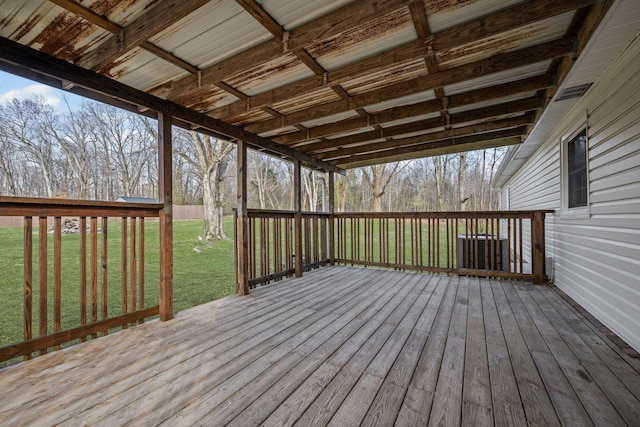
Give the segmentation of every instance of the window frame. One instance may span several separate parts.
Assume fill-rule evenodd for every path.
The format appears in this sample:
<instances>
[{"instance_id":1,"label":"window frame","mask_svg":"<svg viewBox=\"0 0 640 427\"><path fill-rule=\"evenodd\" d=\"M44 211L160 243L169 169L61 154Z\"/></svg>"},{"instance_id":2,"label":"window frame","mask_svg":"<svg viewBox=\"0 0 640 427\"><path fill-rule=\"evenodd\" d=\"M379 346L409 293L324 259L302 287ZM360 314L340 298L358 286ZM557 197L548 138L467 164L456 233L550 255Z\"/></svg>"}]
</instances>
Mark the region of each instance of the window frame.
<instances>
[{"instance_id":1,"label":"window frame","mask_svg":"<svg viewBox=\"0 0 640 427\"><path fill-rule=\"evenodd\" d=\"M585 121L561 138L560 143L560 158L561 162L560 166L561 176L561 216L570 219L585 219L590 218L591 214L590 209L590 178L589 155L590 138L589 137L589 127ZM585 158L586 178L586 205L577 207L569 207L569 197L570 193L569 186L569 143L574 140L583 133L584 131L586 142Z\"/></svg>"}]
</instances>

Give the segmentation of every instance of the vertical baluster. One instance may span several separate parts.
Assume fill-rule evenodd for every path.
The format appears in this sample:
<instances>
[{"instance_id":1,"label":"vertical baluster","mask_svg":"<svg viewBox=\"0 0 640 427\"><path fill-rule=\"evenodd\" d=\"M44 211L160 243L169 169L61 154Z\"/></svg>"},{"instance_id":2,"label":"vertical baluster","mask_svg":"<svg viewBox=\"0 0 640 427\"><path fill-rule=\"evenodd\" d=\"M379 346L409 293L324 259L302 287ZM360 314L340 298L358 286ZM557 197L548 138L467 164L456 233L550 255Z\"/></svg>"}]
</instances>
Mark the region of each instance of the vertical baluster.
<instances>
[{"instance_id":1,"label":"vertical baluster","mask_svg":"<svg viewBox=\"0 0 640 427\"><path fill-rule=\"evenodd\" d=\"M33 232L32 217L24 217L24 222L23 231L24 235L23 254L23 267L24 289L24 321L23 336L25 341L32 339L32 272L33 264L32 265ZM29 360L32 356L30 354L24 356L24 360Z\"/></svg>"},{"instance_id":2,"label":"vertical baluster","mask_svg":"<svg viewBox=\"0 0 640 427\"><path fill-rule=\"evenodd\" d=\"M86 241L86 217L82 216L80 219L79 229L80 247L80 290L80 325L86 325L87 321L87 280L86 261L87 263L86 254L87 250ZM86 342L86 337L82 336L81 341Z\"/></svg>"},{"instance_id":3,"label":"vertical baluster","mask_svg":"<svg viewBox=\"0 0 640 427\"><path fill-rule=\"evenodd\" d=\"M39 336L45 336L48 332L48 293L47 272L48 268L47 263L47 228L48 226L46 217L40 217L39 220ZM41 355L47 353L47 348L43 348L40 352Z\"/></svg>"},{"instance_id":4,"label":"vertical baluster","mask_svg":"<svg viewBox=\"0 0 640 427\"><path fill-rule=\"evenodd\" d=\"M501 228L500 230L501 220L497 218L496 219L496 224L495 222L496 227L496 231L498 250L496 259L497 264L497 268L498 270L502 270L502 260L505 255L502 251L503 249L501 239Z\"/></svg>"},{"instance_id":5,"label":"vertical baluster","mask_svg":"<svg viewBox=\"0 0 640 427\"><path fill-rule=\"evenodd\" d=\"M445 220L446 242L446 268L452 268L451 255L451 246L450 225L450 218L447 217Z\"/></svg>"},{"instance_id":6,"label":"vertical baluster","mask_svg":"<svg viewBox=\"0 0 640 427\"><path fill-rule=\"evenodd\" d=\"M90 238L90 286L90 301L91 309L90 318L92 323L98 321L98 305L97 298L98 291L97 268L97 217L91 217L90 220L91 233ZM93 338L97 338L97 334L92 334Z\"/></svg>"},{"instance_id":7,"label":"vertical baluster","mask_svg":"<svg viewBox=\"0 0 640 427\"><path fill-rule=\"evenodd\" d=\"M107 245L108 241L108 217L102 217L102 227L101 250L101 293L102 315L102 320L107 319L108 315L108 292L107 283L108 277L107 273L108 261ZM109 330L105 329L103 335L107 334Z\"/></svg>"},{"instance_id":8,"label":"vertical baluster","mask_svg":"<svg viewBox=\"0 0 640 427\"><path fill-rule=\"evenodd\" d=\"M130 312L135 312L137 304L137 250L136 246L137 228L137 218L133 216L130 220L130 249L129 253L130 259L130 273L129 288L130 286L129 302Z\"/></svg>"},{"instance_id":9,"label":"vertical baluster","mask_svg":"<svg viewBox=\"0 0 640 427\"><path fill-rule=\"evenodd\" d=\"M61 332L61 266L62 262L61 257L61 238L62 234L61 223L61 217L55 217L54 220L54 308L53 306L54 314L54 332ZM54 350L59 350L61 345L56 345Z\"/></svg>"},{"instance_id":10,"label":"vertical baluster","mask_svg":"<svg viewBox=\"0 0 640 427\"><path fill-rule=\"evenodd\" d=\"M329 228L329 222L331 218L327 216L321 219L321 228L320 232L321 236L321 259L324 261L330 258L327 245L328 245Z\"/></svg>"},{"instance_id":11,"label":"vertical baluster","mask_svg":"<svg viewBox=\"0 0 640 427\"><path fill-rule=\"evenodd\" d=\"M274 272L278 272L282 271L281 256L281 237L280 218L273 218L273 229L274 251Z\"/></svg>"},{"instance_id":12,"label":"vertical baluster","mask_svg":"<svg viewBox=\"0 0 640 427\"><path fill-rule=\"evenodd\" d=\"M121 288L122 296L121 294L122 302L122 313L125 314L128 312L128 288L127 284L128 268L127 261L128 263L127 250L127 218L122 216L121 221L121 280L122 290ZM124 325L123 328L126 329L127 325Z\"/></svg>"},{"instance_id":13,"label":"vertical baluster","mask_svg":"<svg viewBox=\"0 0 640 427\"><path fill-rule=\"evenodd\" d=\"M509 258L509 273L513 273L517 270L515 267L516 258L515 256L516 250L516 246L514 241L511 235L511 224L512 218L507 218L507 247L509 248L509 252L508 256ZM511 261L513 258L513 263ZM512 265L513 264L513 268Z\"/></svg>"},{"instance_id":14,"label":"vertical baluster","mask_svg":"<svg viewBox=\"0 0 640 427\"><path fill-rule=\"evenodd\" d=\"M144 269L145 263L144 264L145 252L145 218L140 216L139 233L139 242L138 261L139 283L138 308L142 310L145 306L144 299L145 295L145 273ZM144 322L143 318L140 323Z\"/></svg>"},{"instance_id":15,"label":"vertical baluster","mask_svg":"<svg viewBox=\"0 0 640 427\"><path fill-rule=\"evenodd\" d=\"M485 218L484 223L484 236L485 234L484 243L484 264L485 270L489 270L490 268L490 260L489 262L490 255L490 251L489 244L491 243L489 240L490 238L488 230L488 218Z\"/></svg>"},{"instance_id":16,"label":"vertical baluster","mask_svg":"<svg viewBox=\"0 0 640 427\"><path fill-rule=\"evenodd\" d=\"M518 238L519 246L519 254L520 272L522 273L524 272L523 265L523 220L522 218L518 218L518 222L519 234Z\"/></svg>"}]
</instances>

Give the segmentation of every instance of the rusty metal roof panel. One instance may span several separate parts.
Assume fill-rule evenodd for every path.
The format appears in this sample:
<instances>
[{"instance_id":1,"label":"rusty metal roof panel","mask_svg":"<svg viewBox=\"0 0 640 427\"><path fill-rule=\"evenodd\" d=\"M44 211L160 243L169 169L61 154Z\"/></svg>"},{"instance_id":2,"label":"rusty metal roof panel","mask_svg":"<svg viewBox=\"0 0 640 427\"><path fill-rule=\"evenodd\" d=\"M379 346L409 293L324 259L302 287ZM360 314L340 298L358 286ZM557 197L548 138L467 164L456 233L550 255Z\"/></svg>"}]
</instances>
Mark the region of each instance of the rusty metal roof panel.
<instances>
[{"instance_id":1,"label":"rusty metal roof panel","mask_svg":"<svg viewBox=\"0 0 640 427\"><path fill-rule=\"evenodd\" d=\"M508 52L533 46L561 38L564 34L574 15L573 11L540 21L499 34L457 47L437 54L440 66L443 70L487 58L497 53Z\"/></svg>"},{"instance_id":2,"label":"rusty metal roof panel","mask_svg":"<svg viewBox=\"0 0 640 427\"><path fill-rule=\"evenodd\" d=\"M381 102L365 107L364 110L369 113L372 113L391 108L401 106L415 104L421 102L430 101L436 99L435 94L433 90L429 90L424 92L420 92L402 97L401 97L388 101Z\"/></svg>"},{"instance_id":3,"label":"rusty metal roof panel","mask_svg":"<svg viewBox=\"0 0 640 427\"><path fill-rule=\"evenodd\" d=\"M276 129L260 134L260 136L265 137L269 137L269 138L287 134L298 130L299 129L294 126L287 126L285 127Z\"/></svg>"},{"instance_id":4,"label":"rusty metal roof panel","mask_svg":"<svg viewBox=\"0 0 640 427\"><path fill-rule=\"evenodd\" d=\"M250 123L258 122L260 121L272 119L273 115L263 110L259 109L257 110L252 110L239 115L230 120L230 122L236 125L244 125Z\"/></svg>"},{"instance_id":5,"label":"rusty metal roof panel","mask_svg":"<svg viewBox=\"0 0 640 427\"><path fill-rule=\"evenodd\" d=\"M430 119L439 117L441 113L437 112L433 112L435 113L430 113L413 117L395 120L395 121L386 122L380 125L381 127L385 128L394 126L399 125L411 123L417 121Z\"/></svg>"},{"instance_id":6,"label":"rusty metal roof panel","mask_svg":"<svg viewBox=\"0 0 640 427\"><path fill-rule=\"evenodd\" d=\"M469 111L498 104L525 99L533 96L537 93L534 91L530 91L532 92L527 92L504 97L484 101L476 103L453 108L450 108L449 111L452 114L461 113L459 112Z\"/></svg>"},{"instance_id":7,"label":"rusty metal roof panel","mask_svg":"<svg viewBox=\"0 0 640 427\"><path fill-rule=\"evenodd\" d=\"M436 33L450 27L508 7L528 0L425 0L425 7L427 14L429 27L432 33Z\"/></svg>"},{"instance_id":8,"label":"rusty metal roof panel","mask_svg":"<svg viewBox=\"0 0 640 427\"><path fill-rule=\"evenodd\" d=\"M25 2L12 0L0 2L0 9L2 13L0 17L0 35L28 46L59 57L68 61L75 61L87 50L101 42L111 34L91 24L87 21L47 1L41 2Z\"/></svg>"},{"instance_id":9,"label":"rusty metal roof panel","mask_svg":"<svg viewBox=\"0 0 640 427\"><path fill-rule=\"evenodd\" d=\"M195 109L200 112L209 112L214 106L221 105L226 105L236 101L239 99L214 85L205 85L194 91L191 91L174 99L176 103Z\"/></svg>"},{"instance_id":10,"label":"rusty metal roof panel","mask_svg":"<svg viewBox=\"0 0 640 427\"><path fill-rule=\"evenodd\" d=\"M319 41L307 47L307 51L314 57L323 68L330 71L375 54L389 49L417 38L408 8L402 8L370 21L365 24L344 32L329 39Z\"/></svg>"},{"instance_id":11,"label":"rusty metal roof panel","mask_svg":"<svg viewBox=\"0 0 640 427\"><path fill-rule=\"evenodd\" d=\"M168 62L163 60L141 48L136 48L127 53L128 54L120 58L110 67L109 74L120 82L136 88L147 89L166 82L169 76L185 76L189 74L180 68Z\"/></svg>"},{"instance_id":12,"label":"rusty metal roof panel","mask_svg":"<svg viewBox=\"0 0 640 427\"><path fill-rule=\"evenodd\" d=\"M341 86L351 95L356 95L378 89L391 84L411 79L428 74L427 68L424 60L420 58L416 60L396 65L388 69L359 78L342 83Z\"/></svg>"},{"instance_id":13,"label":"rusty metal roof panel","mask_svg":"<svg viewBox=\"0 0 640 427\"><path fill-rule=\"evenodd\" d=\"M208 3L186 17L150 39L164 49L201 68L207 67L257 44L274 37L239 5L234 0L216 0Z\"/></svg>"},{"instance_id":14,"label":"rusty metal roof panel","mask_svg":"<svg viewBox=\"0 0 640 427\"><path fill-rule=\"evenodd\" d=\"M288 114L318 105L340 100L340 96L335 93L330 87L323 87L322 89L306 94L272 105L272 108L282 114Z\"/></svg>"},{"instance_id":15,"label":"rusty metal roof panel","mask_svg":"<svg viewBox=\"0 0 640 427\"><path fill-rule=\"evenodd\" d=\"M543 61L537 63L501 72L491 74L459 83L448 85L444 87L445 95L449 96L496 85L515 81L544 74L548 69L551 61Z\"/></svg>"},{"instance_id":16,"label":"rusty metal roof panel","mask_svg":"<svg viewBox=\"0 0 640 427\"><path fill-rule=\"evenodd\" d=\"M334 0L330 1L306 0L290 0L286 1L278 0L257 0L257 3L287 31L320 17L354 1L355 0Z\"/></svg>"},{"instance_id":17,"label":"rusty metal roof panel","mask_svg":"<svg viewBox=\"0 0 640 427\"><path fill-rule=\"evenodd\" d=\"M324 117L319 119L311 120L301 123L303 126L308 127L320 126L326 124L335 122L359 116L355 111L351 110L345 112L339 113Z\"/></svg>"},{"instance_id":18,"label":"rusty metal roof panel","mask_svg":"<svg viewBox=\"0 0 640 427\"><path fill-rule=\"evenodd\" d=\"M236 88L247 95L252 96L281 86L296 81L316 75L307 66L292 53L289 53L267 63L260 64L245 71L225 79L225 83Z\"/></svg>"}]
</instances>

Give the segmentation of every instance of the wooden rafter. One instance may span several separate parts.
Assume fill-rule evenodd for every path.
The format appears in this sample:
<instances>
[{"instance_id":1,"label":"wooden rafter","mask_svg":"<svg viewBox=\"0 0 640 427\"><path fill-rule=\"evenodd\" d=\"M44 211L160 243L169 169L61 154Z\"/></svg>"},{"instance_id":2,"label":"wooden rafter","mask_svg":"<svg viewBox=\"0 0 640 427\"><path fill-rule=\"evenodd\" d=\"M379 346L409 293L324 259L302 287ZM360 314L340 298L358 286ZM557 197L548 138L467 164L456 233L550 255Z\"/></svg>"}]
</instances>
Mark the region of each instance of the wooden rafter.
<instances>
[{"instance_id":1,"label":"wooden rafter","mask_svg":"<svg viewBox=\"0 0 640 427\"><path fill-rule=\"evenodd\" d=\"M312 21L303 24L289 31L285 48L283 40L277 38L266 41L202 70L200 77L187 77L158 87L148 92L170 99L186 94L203 86L214 84L239 71L246 69L247 64L258 65L277 59L286 51L294 51L305 47L316 40L329 38L339 34L344 31L362 24L372 19L408 5L411 0L358 0Z\"/></svg>"},{"instance_id":2,"label":"wooden rafter","mask_svg":"<svg viewBox=\"0 0 640 427\"><path fill-rule=\"evenodd\" d=\"M328 84L338 84L361 77L403 62L428 56L430 46L434 46L432 53L434 55L446 49L436 51L435 46L452 44L450 39L457 38L457 34L446 31L430 35L422 2L410 2L410 9L419 40L406 43L375 55L330 71L326 74L294 82L253 96L245 100L212 110L211 114L223 120L262 106L276 103L323 88ZM469 35L464 43L470 43L496 33L500 29L512 29L527 23L543 20L571 10L586 3L594 3L594 0L561 2L554 0L537 0L527 4L526 22L518 11L509 9L509 13L497 12L468 22L458 27L460 31L464 31ZM163 86L161 91L171 99L176 97L166 91L168 86ZM476 30L491 22L490 30ZM424 43L428 38L431 45Z\"/></svg>"},{"instance_id":3,"label":"wooden rafter","mask_svg":"<svg viewBox=\"0 0 640 427\"><path fill-rule=\"evenodd\" d=\"M520 143L526 130L526 126L512 129L496 131L457 138L446 139L438 141L415 145L411 145L377 152L351 156L334 162L335 164L345 168L349 168L378 163L383 159L383 161L401 160L419 157L428 152L439 154L449 152L447 149L454 151L463 151L474 149L487 148ZM438 149L442 151L437 152Z\"/></svg>"},{"instance_id":4,"label":"wooden rafter","mask_svg":"<svg viewBox=\"0 0 640 427\"><path fill-rule=\"evenodd\" d=\"M366 146L359 146L315 153L314 156L320 159L331 161L350 157L354 155L364 155L383 150L401 147L409 147L426 143L474 135L484 133L508 129L525 125L531 124L533 120L533 115L529 114L515 118L510 118L444 130L423 135L391 139L383 142L366 144Z\"/></svg>"},{"instance_id":5,"label":"wooden rafter","mask_svg":"<svg viewBox=\"0 0 640 427\"><path fill-rule=\"evenodd\" d=\"M272 141L208 116L196 112L185 107L157 97L123 84L91 71L58 59L0 36L0 64L7 63L14 66L14 72L19 68L24 69L34 73L69 82L82 87L91 92L95 92L127 103L161 112L170 112L174 118L208 130L218 137L225 139L242 140L254 147L268 150L273 153L277 153L290 158L299 160L310 167L344 173L342 170L289 147L283 146Z\"/></svg>"},{"instance_id":6,"label":"wooden rafter","mask_svg":"<svg viewBox=\"0 0 640 427\"><path fill-rule=\"evenodd\" d=\"M381 124L397 120L420 116L439 111L439 102L434 100L406 106L396 107L372 113L366 118L359 117L315 127L302 131L290 133L274 138L276 142L286 145L295 145L305 141L368 127L375 124ZM554 85L553 76L543 75L491 87L470 91L448 97L451 108L471 105L478 102L544 89ZM542 106L538 100L533 108L538 108ZM498 111L503 107L499 106L494 108ZM444 125L440 119L439 126ZM451 117L459 117L460 113ZM454 118L451 123L455 123Z\"/></svg>"},{"instance_id":7,"label":"wooden rafter","mask_svg":"<svg viewBox=\"0 0 640 427\"><path fill-rule=\"evenodd\" d=\"M210 0L163 0L155 5L145 13L123 28L116 34L108 39L101 45L86 55L78 61L78 65L89 69L98 70L107 66L120 56L145 42L150 38L172 25L209 1Z\"/></svg>"},{"instance_id":8,"label":"wooden rafter","mask_svg":"<svg viewBox=\"0 0 640 427\"><path fill-rule=\"evenodd\" d=\"M111 21L102 15L98 14L92 10L73 0L48 0L67 10L80 16L90 22L114 34L119 33L123 28L119 25ZM187 62L173 54L162 49L149 41L145 41L140 44L140 47L169 62L191 73L195 74L199 71L197 67Z\"/></svg>"},{"instance_id":9,"label":"wooden rafter","mask_svg":"<svg viewBox=\"0 0 640 427\"><path fill-rule=\"evenodd\" d=\"M351 110L357 107L365 107L379 102L393 99L403 96L421 92L448 85L552 59L569 54L574 50L573 39L565 38L510 52L497 54L489 58L456 67L434 74L419 77L390 85L380 89L371 91L355 96L348 100L342 100L309 108L292 113L281 118L260 122L246 126L247 130L258 134L302 122Z\"/></svg>"}]
</instances>

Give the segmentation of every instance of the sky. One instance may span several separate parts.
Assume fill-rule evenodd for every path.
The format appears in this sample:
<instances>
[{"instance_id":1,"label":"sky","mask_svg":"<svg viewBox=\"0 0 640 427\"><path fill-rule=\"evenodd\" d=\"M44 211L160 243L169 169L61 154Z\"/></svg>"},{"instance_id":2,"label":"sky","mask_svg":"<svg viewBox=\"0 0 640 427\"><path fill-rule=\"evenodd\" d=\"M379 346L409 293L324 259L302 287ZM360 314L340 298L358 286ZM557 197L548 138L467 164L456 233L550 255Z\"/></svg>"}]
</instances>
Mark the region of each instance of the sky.
<instances>
[{"instance_id":1,"label":"sky","mask_svg":"<svg viewBox=\"0 0 640 427\"><path fill-rule=\"evenodd\" d=\"M22 99L28 98L33 95L39 95L44 97L47 103L51 105L56 112L62 113L67 110L64 99L67 98L71 107L79 106L83 98L61 90L10 74L0 71L0 105L3 105L15 98Z\"/></svg>"}]
</instances>

